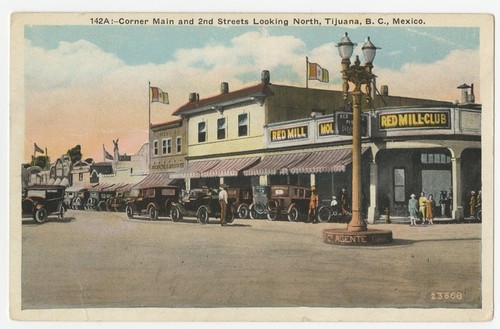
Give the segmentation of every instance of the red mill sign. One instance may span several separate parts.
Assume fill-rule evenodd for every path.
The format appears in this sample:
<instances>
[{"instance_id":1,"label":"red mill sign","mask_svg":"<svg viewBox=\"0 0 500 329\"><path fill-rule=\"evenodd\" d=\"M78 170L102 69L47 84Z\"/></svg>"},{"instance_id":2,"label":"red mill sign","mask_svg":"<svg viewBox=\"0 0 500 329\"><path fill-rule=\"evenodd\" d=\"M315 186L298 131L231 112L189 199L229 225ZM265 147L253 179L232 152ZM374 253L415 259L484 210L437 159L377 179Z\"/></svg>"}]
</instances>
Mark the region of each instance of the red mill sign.
<instances>
[{"instance_id":1,"label":"red mill sign","mask_svg":"<svg viewBox=\"0 0 500 329\"><path fill-rule=\"evenodd\" d=\"M301 139L308 139L308 128L307 124L302 126L298 126L294 127L284 128L270 130L270 141L272 142L285 141Z\"/></svg>"},{"instance_id":2,"label":"red mill sign","mask_svg":"<svg viewBox=\"0 0 500 329\"><path fill-rule=\"evenodd\" d=\"M432 128L450 128L450 111L430 111L428 112L415 112L393 113L383 113L379 114L379 130L400 129L416 129L423 128L427 129Z\"/></svg>"}]
</instances>

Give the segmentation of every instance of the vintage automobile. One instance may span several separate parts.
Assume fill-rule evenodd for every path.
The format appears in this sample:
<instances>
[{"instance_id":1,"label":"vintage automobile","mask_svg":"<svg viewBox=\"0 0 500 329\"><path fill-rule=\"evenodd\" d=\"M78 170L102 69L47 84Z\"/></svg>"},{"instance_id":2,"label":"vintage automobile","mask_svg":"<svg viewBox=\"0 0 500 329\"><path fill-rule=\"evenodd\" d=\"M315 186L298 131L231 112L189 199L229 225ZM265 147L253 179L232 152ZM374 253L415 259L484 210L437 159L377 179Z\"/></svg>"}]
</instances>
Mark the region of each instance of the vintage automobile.
<instances>
[{"instance_id":1,"label":"vintage automobile","mask_svg":"<svg viewBox=\"0 0 500 329\"><path fill-rule=\"evenodd\" d=\"M220 218L221 213L220 210L220 204L218 198L218 190L211 190L207 188L203 188L201 189L193 189L185 192L180 200L172 205L171 216L172 221L179 221L185 216L195 216L200 224L204 224L208 222L210 217ZM228 195L228 202L226 214L226 222L229 223L233 222L235 209L230 203L229 192Z\"/></svg>"},{"instance_id":2,"label":"vintage automobile","mask_svg":"<svg viewBox=\"0 0 500 329\"><path fill-rule=\"evenodd\" d=\"M142 216L147 215L152 220L156 220L160 217L168 217L171 212L172 204L178 201L179 197L179 190L178 186L166 185L165 186L149 187L140 188L137 197L133 198L126 203L125 211L129 219L132 218L136 215Z\"/></svg>"},{"instance_id":3,"label":"vintage automobile","mask_svg":"<svg viewBox=\"0 0 500 329\"><path fill-rule=\"evenodd\" d=\"M82 188L75 193L75 197L72 200L71 204L71 208L75 210L82 210L86 204L90 193L87 188Z\"/></svg>"},{"instance_id":4,"label":"vintage automobile","mask_svg":"<svg viewBox=\"0 0 500 329\"><path fill-rule=\"evenodd\" d=\"M116 189L116 195L110 198L108 206L109 211L121 212L125 211L126 206L127 202L128 202L139 195L139 189L131 189L131 184L126 184L126 186L123 186Z\"/></svg>"},{"instance_id":5,"label":"vintage automobile","mask_svg":"<svg viewBox=\"0 0 500 329\"><path fill-rule=\"evenodd\" d=\"M266 218L267 214L267 206L269 199L268 197L270 193L270 187L265 185L259 185L255 186L252 186L252 202L249 207L249 212L250 218L254 219L261 218Z\"/></svg>"},{"instance_id":6,"label":"vintage automobile","mask_svg":"<svg viewBox=\"0 0 500 329\"><path fill-rule=\"evenodd\" d=\"M247 189L236 188L227 188L228 199L228 203L232 205L235 210L235 215L242 219L248 218L249 214L249 207L252 202L251 191Z\"/></svg>"},{"instance_id":7,"label":"vintage automobile","mask_svg":"<svg viewBox=\"0 0 500 329\"><path fill-rule=\"evenodd\" d=\"M22 217L31 217L37 223L45 223L49 215L57 215L58 219L63 219L66 211L64 201L65 187L57 185L36 185L28 188L22 202Z\"/></svg>"},{"instance_id":8,"label":"vintage automobile","mask_svg":"<svg viewBox=\"0 0 500 329\"><path fill-rule=\"evenodd\" d=\"M267 218L272 221L285 214L289 221L296 222L300 216L308 213L308 207L311 194L310 188L292 185L272 185L270 188L270 192L269 201L267 205L267 211L268 209Z\"/></svg>"},{"instance_id":9,"label":"vintage automobile","mask_svg":"<svg viewBox=\"0 0 500 329\"><path fill-rule=\"evenodd\" d=\"M115 196L116 193L115 188L115 184L109 184L104 183L88 188L89 196L85 205L84 206L84 210L89 210L104 211L109 210L110 199Z\"/></svg>"}]
</instances>

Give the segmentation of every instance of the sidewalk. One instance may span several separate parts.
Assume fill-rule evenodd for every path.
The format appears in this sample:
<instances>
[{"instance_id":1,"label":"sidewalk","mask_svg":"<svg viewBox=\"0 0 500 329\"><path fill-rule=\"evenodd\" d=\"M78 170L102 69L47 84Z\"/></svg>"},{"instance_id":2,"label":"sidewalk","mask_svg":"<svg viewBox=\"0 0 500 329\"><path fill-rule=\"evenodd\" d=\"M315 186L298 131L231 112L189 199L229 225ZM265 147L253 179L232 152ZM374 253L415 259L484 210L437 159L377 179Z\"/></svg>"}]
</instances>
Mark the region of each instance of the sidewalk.
<instances>
[{"instance_id":1,"label":"sidewalk","mask_svg":"<svg viewBox=\"0 0 500 329\"><path fill-rule=\"evenodd\" d=\"M409 225L410 223L410 218L408 217L400 217L396 216L394 217L390 217L390 223L393 224L405 224ZM454 219L449 217L438 217L433 219L434 224L452 224L456 223ZM372 224L387 224L385 216L382 216ZM422 222L417 220L417 224L422 224L420 223ZM466 218L463 222L467 222Z\"/></svg>"}]
</instances>

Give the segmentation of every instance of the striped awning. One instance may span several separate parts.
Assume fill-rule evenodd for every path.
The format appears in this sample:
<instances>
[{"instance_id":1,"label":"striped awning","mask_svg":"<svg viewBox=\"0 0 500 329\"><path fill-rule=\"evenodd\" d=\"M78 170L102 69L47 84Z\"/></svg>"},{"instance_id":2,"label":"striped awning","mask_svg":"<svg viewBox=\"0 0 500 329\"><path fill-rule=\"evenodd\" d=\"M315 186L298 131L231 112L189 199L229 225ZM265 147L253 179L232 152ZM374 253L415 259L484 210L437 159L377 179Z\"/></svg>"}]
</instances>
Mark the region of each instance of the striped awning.
<instances>
[{"instance_id":1,"label":"striped awning","mask_svg":"<svg viewBox=\"0 0 500 329\"><path fill-rule=\"evenodd\" d=\"M295 153L285 154L269 155L264 157L262 161L253 167L243 172L245 176L256 176L265 175L284 174L288 174L290 169L294 167L297 164L303 161L312 154L310 151L305 153Z\"/></svg>"},{"instance_id":2,"label":"striped awning","mask_svg":"<svg viewBox=\"0 0 500 329\"><path fill-rule=\"evenodd\" d=\"M208 160L206 161L189 162L187 166L179 172L170 174L171 178L181 179L192 178L197 178L201 177L201 173L209 170L215 167L221 160Z\"/></svg>"},{"instance_id":3,"label":"striped awning","mask_svg":"<svg viewBox=\"0 0 500 329\"><path fill-rule=\"evenodd\" d=\"M247 158L239 158L222 160L216 165L212 168L203 172L199 175L202 177L231 177L238 176L239 172L249 167L258 161L261 157L249 157Z\"/></svg>"},{"instance_id":4,"label":"striped awning","mask_svg":"<svg viewBox=\"0 0 500 329\"><path fill-rule=\"evenodd\" d=\"M152 173L147 176L141 181L133 186L131 187L134 189L146 188L159 187L168 185L173 181L170 177L171 174L167 173Z\"/></svg>"},{"instance_id":5,"label":"striped awning","mask_svg":"<svg viewBox=\"0 0 500 329\"><path fill-rule=\"evenodd\" d=\"M89 187L88 190L89 191L96 192L100 192L106 190L110 190L116 184L104 183L100 183Z\"/></svg>"},{"instance_id":6,"label":"striped awning","mask_svg":"<svg viewBox=\"0 0 500 329\"><path fill-rule=\"evenodd\" d=\"M352 148L344 148L346 149L341 149L321 151L312 153L308 158L292 167L289 172L294 174L305 173L341 172L345 172L346 168L352 161ZM363 153L370 148L366 147L362 148L362 153Z\"/></svg>"}]
</instances>

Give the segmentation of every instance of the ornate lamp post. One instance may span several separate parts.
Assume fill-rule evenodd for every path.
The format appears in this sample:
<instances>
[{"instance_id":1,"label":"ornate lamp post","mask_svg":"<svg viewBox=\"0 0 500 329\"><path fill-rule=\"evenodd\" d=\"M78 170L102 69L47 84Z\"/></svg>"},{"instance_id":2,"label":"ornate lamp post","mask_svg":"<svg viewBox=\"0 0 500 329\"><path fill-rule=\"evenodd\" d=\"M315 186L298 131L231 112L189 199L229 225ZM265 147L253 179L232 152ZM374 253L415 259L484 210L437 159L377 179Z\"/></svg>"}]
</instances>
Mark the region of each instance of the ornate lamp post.
<instances>
[{"instance_id":1,"label":"ornate lamp post","mask_svg":"<svg viewBox=\"0 0 500 329\"><path fill-rule=\"evenodd\" d=\"M362 47L363 54L365 58L365 65L360 65L359 57L357 55L353 66L350 60L355 45L350 40L347 33L346 33L337 46L339 53L342 60L343 97L346 102L348 97L349 87L349 82L355 85L351 93L353 101L353 130L352 153L352 208L351 206L352 218L347 229L350 232L358 232L367 230L366 222L363 220L361 210L361 110L361 99L362 93L361 89L364 84L366 91L365 93L367 102L371 104L371 82L374 76L371 71L373 67L372 62L375 57L377 48L371 42L369 36Z\"/></svg>"}]
</instances>

